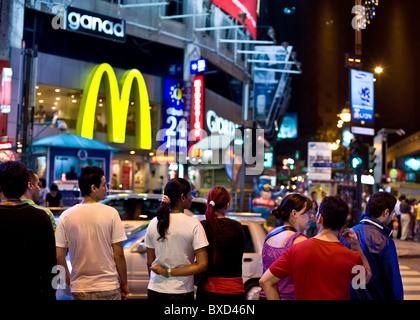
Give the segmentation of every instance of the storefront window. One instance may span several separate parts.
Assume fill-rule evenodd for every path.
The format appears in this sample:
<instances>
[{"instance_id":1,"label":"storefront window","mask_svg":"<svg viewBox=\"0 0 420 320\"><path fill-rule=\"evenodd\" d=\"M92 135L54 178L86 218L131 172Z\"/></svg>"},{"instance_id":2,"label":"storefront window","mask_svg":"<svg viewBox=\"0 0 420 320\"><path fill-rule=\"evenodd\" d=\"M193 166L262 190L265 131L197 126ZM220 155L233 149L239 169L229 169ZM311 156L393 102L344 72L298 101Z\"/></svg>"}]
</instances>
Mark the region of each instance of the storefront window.
<instances>
[{"instance_id":1,"label":"storefront window","mask_svg":"<svg viewBox=\"0 0 420 320\"><path fill-rule=\"evenodd\" d=\"M88 158L84 160L80 160L78 157L66 156L56 156L54 160L54 165L55 171L54 176L54 180L77 180L77 177L80 173L81 168L87 166L97 166L104 169L105 159L97 158ZM73 171L76 175L76 178L72 177ZM69 176L71 179L66 178Z\"/></svg>"},{"instance_id":2,"label":"storefront window","mask_svg":"<svg viewBox=\"0 0 420 320\"><path fill-rule=\"evenodd\" d=\"M130 190L131 189L131 185L132 167L132 162L127 160L126 159L123 163L122 168L121 181L122 189L126 190Z\"/></svg>"},{"instance_id":3,"label":"storefront window","mask_svg":"<svg viewBox=\"0 0 420 320\"><path fill-rule=\"evenodd\" d=\"M42 178L46 179L46 173L47 159L46 155L41 155L43 156L38 156L36 157L35 170L40 178Z\"/></svg>"},{"instance_id":4,"label":"storefront window","mask_svg":"<svg viewBox=\"0 0 420 320\"><path fill-rule=\"evenodd\" d=\"M64 121L67 129L71 130L75 130L79 111L82 94L82 90L54 86L38 83L36 87L36 95L37 95L34 112L34 125L47 125L59 127L59 121ZM107 133L106 104L106 98L105 91L102 83L100 91L98 96L95 117L94 132ZM150 101L150 112L152 128L152 137L156 137L157 133L161 126L161 105ZM126 132L128 136L135 136L135 118L134 95L133 89L127 116Z\"/></svg>"}]
</instances>

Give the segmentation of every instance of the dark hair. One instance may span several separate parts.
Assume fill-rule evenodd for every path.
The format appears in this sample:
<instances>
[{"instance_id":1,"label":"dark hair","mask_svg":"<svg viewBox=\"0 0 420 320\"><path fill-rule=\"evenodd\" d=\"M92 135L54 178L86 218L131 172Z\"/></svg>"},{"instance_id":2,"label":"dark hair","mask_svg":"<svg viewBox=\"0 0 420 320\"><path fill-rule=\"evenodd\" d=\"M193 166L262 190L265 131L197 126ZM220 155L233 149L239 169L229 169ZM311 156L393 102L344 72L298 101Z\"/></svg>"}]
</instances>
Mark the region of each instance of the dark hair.
<instances>
[{"instance_id":1,"label":"dark hair","mask_svg":"<svg viewBox=\"0 0 420 320\"><path fill-rule=\"evenodd\" d=\"M206 219L209 225L209 238L212 242L213 250L213 262L216 263L220 258L216 234L218 229L217 218L216 212L226 207L230 202L231 198L230 194L226 188L220 186L216 186L208 192L207 201L207 208L205 213ZM209 202L214 201L214 206Z\"/></svg>"},{"instance_id":2,"label":"dark hair","mask_svg":"<svg viewBox=\"0 0 420 320\"><path fill-rule=\"evenodd\" d=\"M322 201L319 207L319 212L323 218L323 227L327 229L339 230L345 225L349 211L348 205L345 201L338 197L332 196L326 196Z\"/></svg>"},{"instance_id":3,"label":"dark hair","mask_svg":"<svg viewBox=\"0 0 420 320\"><path fill-rule=\"evenodd\" d=\"M284 222L288 221L290 217L290 213L294 210L301 211L304 207L306 211L310 210L312 206L312 200L297 193L293 193L286 196L282 201L279 206L272 210L272 214L273 214L275 218Z\"/></svg>"},{"instance_id":4,"label":"dark hair","mask_svg":"<svg viewBox=\"0 0 420 320\"><path fill-rule=\"evenodd\" d=\"M51 184L50 189L50 191L58 191L58 187L57 184L53 184L55 183Z\"/></svg>"},{"instance_id":5,"label":"dark hair","mask_svg":"<svg viewBox=\"0 0 420 320\"><path fill-rule=\"evenodd\" d=\"M158 239L162 241L166 238L166 232L169 227L170 219L170 208L174 206L181 197L181 194L185 196L191 191L191 187L190 183L186 180L182 178L176 178L169 180L164 189L164 194L169 197L170 201L169 204L163 201L161 202L156 211L158 221L157 226L158 232L160 236Z\"/></svg>"},{"instance_id":6,"label":"dark hair","mask_svg":"<svg viewBox=\"0 0 420 320\"><path fill-rule=\"evenodd\" d=\"M373 218L377 218L381 216L383 211L387 209L389 209L390 214L393 212L396 204L397 200L394 196L387 192L376 192L376 193L372 195L369 199L368 203L367 203L365 212L367 216Z\"/></svg>"},{"instance_id":7,"label":"dark hair","mask_svg":"<svg viewBox=\"0 0 420 320\"><path fill-rule=\"evenodd\" d=\"M29 180L32 184L33 183L35 182L37 173L33 170L32 169L28 169L29 176Z\"/></svg>"},{"instance_id":8,"label":"dark hair","mask_svg":"<svg viewBox=\"0 0 420 320\"><path fill-rule=\"evenodd\" d=\"M14 198L18 199L23 195L27 188L29 180L29 172L25 165L20 161L7 161L0 164L0 186L3 193L5 197L9 199Z\"/></svg>"},{"instance_id":9,"label":"dark hair","mask_svg":"<svg viewBox=\"0 0 420 320\"><path fill-rule=\"evenodd\" d=\"M46 180L43 178L39 178L40 183L41 181L42 187L43 188L47 187L46 186Z\"/></svg>"},{"instance_id":10,"label":"dark hair","mask_svg":"<svg viewBox=\"0 0 420 320\"><path fill-rule=\"evenodd\" d=\"M102 177L104 176L104 170L97 166L87 166L83 168L82 168L80 174L78 178L78 182L81 193L82 196L86 196L91 194L92 190L91 191L91 186L94 185L98 188L100 187Z\"/></svg>"}]
</instances>

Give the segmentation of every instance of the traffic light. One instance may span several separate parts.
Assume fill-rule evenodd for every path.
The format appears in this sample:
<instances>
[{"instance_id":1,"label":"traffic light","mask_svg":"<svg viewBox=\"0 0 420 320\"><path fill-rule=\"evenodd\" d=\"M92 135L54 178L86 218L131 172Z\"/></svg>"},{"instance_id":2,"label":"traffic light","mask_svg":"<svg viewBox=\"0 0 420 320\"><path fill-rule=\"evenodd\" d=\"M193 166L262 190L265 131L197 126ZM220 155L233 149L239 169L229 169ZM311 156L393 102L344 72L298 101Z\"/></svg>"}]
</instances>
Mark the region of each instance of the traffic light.
<instances>
[{"instance_id":1,"label":"traffic light","mask_svg":"<svg viewBox=\"0 0 420 320\"><path fill-rule=\"evenodd\" d=\"M352 167L355 171L359 171L361 172L365 170L368 166L368 150L367 145L364 144L360 139L356 138L355 138L351 141L350 146L350 163Z\"/></svg>"},{"instance_id":2,"label":"traffic light","mask_svg":"<svg viewBox=\"0 0 420 320\"><path fill-rule=\"evenodd\" d=\"M376 148L369 146L368 155L368 168L369 172L373 172L373 170L376 165L375 161L376 157L375 152Z\"/></svg>"}]
</instances>

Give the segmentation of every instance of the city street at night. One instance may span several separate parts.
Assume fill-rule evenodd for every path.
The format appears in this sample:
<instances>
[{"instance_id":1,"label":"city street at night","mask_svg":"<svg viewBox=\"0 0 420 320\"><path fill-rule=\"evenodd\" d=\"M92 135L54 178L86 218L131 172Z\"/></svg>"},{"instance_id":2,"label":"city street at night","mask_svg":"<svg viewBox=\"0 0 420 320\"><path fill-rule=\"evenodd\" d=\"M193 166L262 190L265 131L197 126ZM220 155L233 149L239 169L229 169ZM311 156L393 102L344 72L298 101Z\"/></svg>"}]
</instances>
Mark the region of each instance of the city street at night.
<instances>
[{"instance_id":1,"label":"city street at night","mask_svg":"<svg viewBox=\"0 0 420 320\"><path fill-rule=\"evenodd\" d=\"M205 318L215 315L254 317L276 305L271 300L420 300L420 175L419 77L420 73L420 0L407 0L0 0L0 242L4 244L0 274L5 275L0 298L21 295L23 286L28 293L19 300L128 300L120 303L148 308L165 301L156 311L157 317L174 316ZM26 274L16 280L12 274ZM196 302L206 307L195 309Z\"/></svg>"}]
</instances>

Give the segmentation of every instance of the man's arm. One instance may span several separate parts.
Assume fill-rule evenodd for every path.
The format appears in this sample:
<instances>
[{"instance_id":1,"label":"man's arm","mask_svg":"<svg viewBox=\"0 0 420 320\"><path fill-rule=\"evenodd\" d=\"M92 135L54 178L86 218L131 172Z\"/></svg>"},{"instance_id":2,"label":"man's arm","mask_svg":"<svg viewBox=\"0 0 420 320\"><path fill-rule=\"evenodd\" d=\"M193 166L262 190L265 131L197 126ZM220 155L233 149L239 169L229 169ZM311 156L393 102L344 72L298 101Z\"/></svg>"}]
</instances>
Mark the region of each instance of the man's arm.
<instances>
[{"instance_id":1,"label":"man's arm","mask_svg":"<svg viewBox=\"0 0 420 320\"><path fill-rule=\"evenodd\" d=\"M260 285L264 291L264 292L266 296L267 300L281 300L280 297L278 290L277 284L281 279L278 278L273 275L269 269L267 269L265 273L262 276L259 282Z\"/></svg>"},{"instance_id":2,"label":"man's arm","mask_svg":"<svg viewBox=\"0 0 420 320\"><path fill-rule=\"evenodd\" d=\"M361 248L357 235L354 230L350 229L347 229L343 234L342 236L346 242L350 244L352 250L359 252L361 256L363 263L363 265L367 272L365 284L369 283L370 280L372 276L370 265L362 249Z\"/></svg>"},{"instance_id":3,"label":"man's arm","mask_svg":"<svg viewBox=\"0 0 420 320\"><path fill-rule=\"evenodd\" d=\"M69 289L70 287L70 273L65 259L67 251L67 248L57 247L56 248L56 254L57 264L63 266L65 270L65 280L68 287Z\"/></svg>"},{"instance_id":4,"label":"man's arm","mask_svg":"<svg viewBox=\"0 0 420 320\"><path fill-rule=\"evenodd\" d=\"M114 259L119 277L121 293L121 297L124 299L127 298L129 293L127 277L127 270L126 263L123 246L123 241L112 244Z\"/></svg>"}]
</instances>

